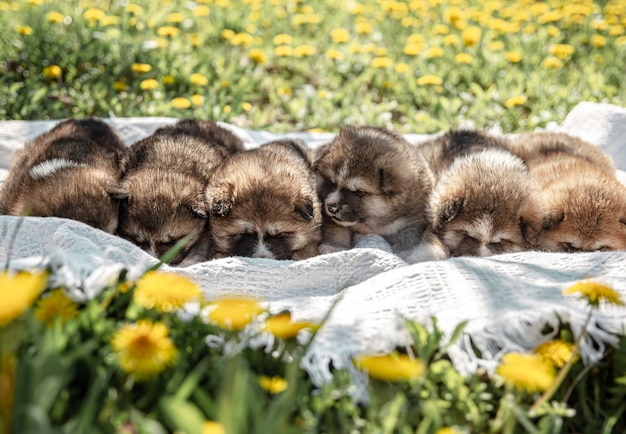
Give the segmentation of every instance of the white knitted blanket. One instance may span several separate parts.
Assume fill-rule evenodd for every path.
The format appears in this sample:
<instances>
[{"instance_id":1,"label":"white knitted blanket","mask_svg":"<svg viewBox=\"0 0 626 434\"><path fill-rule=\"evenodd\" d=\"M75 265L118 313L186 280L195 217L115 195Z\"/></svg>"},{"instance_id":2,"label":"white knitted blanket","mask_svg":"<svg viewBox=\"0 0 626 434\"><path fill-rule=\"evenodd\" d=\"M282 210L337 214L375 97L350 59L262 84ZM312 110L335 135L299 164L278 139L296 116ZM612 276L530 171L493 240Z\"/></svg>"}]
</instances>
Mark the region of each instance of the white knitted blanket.
<instances>
[{"instance_id":1,"label":"white knitted blanket","mask_svg":"<svg viewBox=\"0 0 626 434\"><path fill-rule=\"evenodd\" d=\"M364 236L352 250L315 257L299 262L234 257L210 261L185 268L162 267L185 274L199 284L208 300L226 296L251 296L266 302L271 312L289 309L296 320L320 321L334 304L334 309L310 346L302 365L318 385L332 378L330 367L353 369L351 359L356 354L384 352L411 342L403 323L406 318L430 325L432 316L437 318L439 327L449 335L461 320L469 321L462 338L449 352L455 367L465 374L482 366L491 372L504 352L529 350L553 337L553 333L542 333L550 324L555 331L559 321L569 322L576 333L581 329L587 312L586 304L578 299L561 295L562 289L582 279L592 279L611 286L626 300L626 252L604 252L565 254L529 252L479 258L467 257L408 265L391 252L389 245L379 236ZM130 276L137 276L157 261L128 242L74 221L52 218L23 218L0 216L0 263L10 262L10 269L20 269L43 264L52 266L52 285L69 288L76 299L89 299L124 268L130 269ZM607 104L580 103L560 125L551 125L546 129L573 134L599 146L614 158L622 183L626 178L626 109ZM591 363L600 358L606 346L616 342L615 334L626 328L626 307L602 306L590 324L582 349L583 362ZM13 152L23 146L24 142L51 128L55 121L2 121L0 125L0 180L5 177ZM162 125L175 122L173 118L106 118L128 145L141 139ZM244 130L228 125L239 135L249 148L283 136L300 137L313 147L317 147L334 137L329 133L273 134L261 131ZM423 140L428 136L406 135L411 142ZM362 386L355 393L364 397ZM362 377L354 373L358 385ZM266 337L256 343L268 343Z\"/></svg>"}]
</instances>

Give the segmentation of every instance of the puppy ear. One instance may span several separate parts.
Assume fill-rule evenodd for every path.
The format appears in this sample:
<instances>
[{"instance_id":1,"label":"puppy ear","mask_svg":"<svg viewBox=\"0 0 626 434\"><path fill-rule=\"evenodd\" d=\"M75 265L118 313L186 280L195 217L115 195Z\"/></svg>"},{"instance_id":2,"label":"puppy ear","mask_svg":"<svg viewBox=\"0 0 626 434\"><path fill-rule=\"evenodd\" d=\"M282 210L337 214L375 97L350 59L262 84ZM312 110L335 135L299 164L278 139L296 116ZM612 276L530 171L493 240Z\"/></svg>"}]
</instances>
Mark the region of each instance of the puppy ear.
<instances>
[{"instance_id":1,"label":"puppy ear","mask_svg":"<svg viewBox=\"0 0 626 434\"><path fill-rule=\"evenodd\" d=\"M543 218L542 225L542 230L551 230L557 227L564 219L564 213L561 211L550 211L545 214Z\"/></svg>"},{"instance_id":2,"label":"puppy ear","mask_svg":"<svg viewBox=\"0 0 626 434\"><path fill-rule=\"evenodd\" d=\"M211 206L209 207L211 215L222 217L226 216L230 211L235 202L236 191L233 185L229 183L225 184L221 184L210 186L208 186L205 192L205 196L207 203Z\"/></svg>"},{"instance_id":3,"label":"puppy ear","mask_svg":"<svg viewBox=\"0 0 626 434\"><path fill-rule=\"evenodd\" d=\"M534 242L542 231L543 229L543 222L541 219L537 219L533 218L535 216L521 216L519 220L520 224L520 228L523 236L526 241L530 243Z\"/></svg>"},{"instance_id":4,"label":"puppy ear","mask_svg":"<svg viewBox=\"0 0 626 434\"><path fill-rule=\"evenodd\" d=\"M449 222L455 218L458 214L462 208L464 202L464 198L450 198L444 202L440 208L439 213L439 217L441 221L445 222Z\"/></svg>"},{"instance_id":5,"label":"puppy ear","mask_svg":"<svg viewBox=\"0 0 626 434\"><path fill-rule=\"evenodd\" d=\"M120 183L115 183L108 186L107 190L109 194L112 198L122 200L130 198L130 193L128 184L124 182L118 182Z\"/></svg>"},{"instance_id":6,"label":"puppy ear","mask_svg":"<svg viewBox=\"0 0 626 434\"><path fill-rule=\"evenodd\" d=\"M307 220L312 220L314 216L314 210L313 201L309 198L302 198L296 202L295 207L295 211Z\"/></svg>"},{"instance_id":7,"label":"puppy ear","mask_svg":"<svg viewBox=\"0 0 626 434\"><path fill-rule=\"evenodd\" d=\"M195 198L191 199L188 203L185 204L192 213L197 216L205 219L209 217L208 211L209 207L205 199L204 194L200 194Z\"/></svg>"},{"instance_id":8,"label":"puppy ear","mask_svg":"<svg viewBox=\"0 0 626 434\"><path fill-rule=\"evenodd\" d=\"M379 187L384 193L391 196L394 192L395 180L393 176L390 171L380 168L379 171Z\"/></svg>"}]
</instances>

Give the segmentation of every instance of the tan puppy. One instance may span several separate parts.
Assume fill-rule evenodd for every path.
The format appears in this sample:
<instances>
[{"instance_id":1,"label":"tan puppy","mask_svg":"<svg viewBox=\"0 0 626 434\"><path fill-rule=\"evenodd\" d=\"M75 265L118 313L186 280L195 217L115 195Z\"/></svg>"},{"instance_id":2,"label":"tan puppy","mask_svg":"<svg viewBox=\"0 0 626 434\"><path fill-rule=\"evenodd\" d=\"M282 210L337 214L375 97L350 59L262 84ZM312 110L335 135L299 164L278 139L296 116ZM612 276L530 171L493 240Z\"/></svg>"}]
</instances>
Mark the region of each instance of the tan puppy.
<instances>
[{"instance_id":1,"label":"tan puppy","mask_svg":"<svg viewBox=\"0 0 626 434\"><path fill-rule=\"evenodd\" d=\"M426 227L426 220L424 212L427 197L432 181L431 175L425 171L425 164L412 145L400 135L385 129L362 126L349 126L343 128L331 142L320 150L315 165L318 189L325 213L324 238L320 248L321 254L351 248L352 234L376 234L386 237L395 252L402 250L408 245L415 245ZM393 237L407 231L411 233L406 237Z\"/></svg>"},{"instance_id":2,"label":"tan puppy","mask_svg":"<svg viewBox=\"0 0 626 434\"><path fill-rule=\"evenodd\" d=\"M321 213L319 200L315 191L315 182L311 167L311 158L305 144L295 140L283 140L265 144L258 148L235 154L214 172L206 192L212 214L210 223L216 251L215 257L238 256L301 260L317 255L320 238Z\"/></svg>"},{"instance_id":3,"label":"tan puppy","mask_svg":"<svg viewBox=\"0 0 626 434\"><path fill-rule=\"evenodd\" d=\"M209 121L198 121L184 120L174 125L157 129L153 134L130 147L125 162L125 171L123 182L125 193L117 196L123 199L120 216L119 235L133 242L156 257L160 257L178 241L189 234L193 237L169 264L185 266L208 260L212 254L212 245L208 228L209 215L204 193L209 178L215 169L230 152L228 143L234 143L236 148L244 147L237 137Z\"/></svg>"},{"instance_id":4,"label":"tan puppy","mask_svg":"<svg viewBox=\"0 0 626 434\"><path fill-rule=\"evenodd\" d=\"M597 147L574 137L565 134L545 133L528 133L516 137L511 143L512 150L527 162L531 174L544 198L546 206L543 230L537 239L537 247L544 250L565 252L607 250L626 250L626 188L616 179L613 161Z\"/></svg>"},{"instance_id":5,"label":"tan puppy","mask_svg":"<svg viewBox=\"0 0 626 434\"><path fill-rule=\"evenodd\" d=\"M114 131L105 123L96 119L89 118L78 120L68 120L61 122L49 131L40 135L18 152L12 165L7 179L0 192L0 213L12 215L53 216L77 220L107 232L114 233L118 224L119 202L115 197L119 191L119 184L122 172L120 162L126 148Z\"/></svg>"},{"instance_id":6,"label":"tan puppy","mask_svg":"<svg viewBox=\"0 0 626 434\"><path fill-rule=\"evenodd\" d=\"M430 225L420 246L404 256L409 263L432 259L440 259L450 256L486 256L501 253L528 250L542 225L542 215L540 203L536 199L527 168L520 159L507 150L505 141L481 131L467 130L454 130L421 145L420 150L428 161L436 181L428 202L427 213Z\"/></svg>"}]
</instances>

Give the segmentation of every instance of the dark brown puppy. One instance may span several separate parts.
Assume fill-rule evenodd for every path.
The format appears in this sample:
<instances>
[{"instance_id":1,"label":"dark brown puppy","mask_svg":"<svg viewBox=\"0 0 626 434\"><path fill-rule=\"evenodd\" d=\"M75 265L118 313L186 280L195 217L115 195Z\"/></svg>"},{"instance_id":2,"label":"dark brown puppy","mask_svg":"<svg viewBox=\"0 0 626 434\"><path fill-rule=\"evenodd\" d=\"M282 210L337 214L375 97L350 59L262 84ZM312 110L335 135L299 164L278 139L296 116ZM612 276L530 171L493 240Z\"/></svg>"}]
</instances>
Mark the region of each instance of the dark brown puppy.
<instances>
[{"instance_id":1,"label":"dark brown puppy","mask_svg":"<svg viewBox=\"0 0 626 434\"><path fill-rule=\"evenodd\" d=\"M238 256L301 260L317 255L320 238L321 213L319 200L315 191L315 182L311 167L311 155L305 144L294 140L281 140L262 145L258 148L235 154L213 173L206 192L211 212L211 231L215 245L215 257Z\"/></svg>"},{"instance_id":2,"label":"dark brown puppy","mask_svg":"<svg viewBox=\"0 0 626 434\"><path fill-rule=\"evenodd\" d=\"M115 197L119 192L119 184L122 173L120 161L125 151L125 146L114 131L105 123L97 119L89 118L77 120L68 120L61 122L49 131L38 136L17 153L7 179L0 190L0 213L12 215L53 216L77 220L110 233L115 233L118 224L119 202Z\"/></svg>"},{"instance_id":3,"label":"dark brown puppy","mask_svg":"<svg viewBox=\"0 0 626 434\"><path fill-rule=\"evenodd\" d=\"M169 264L184 266L207 260L212 256L212 245L208 227L209 214L204 192L209 178L217 166L230 154L230 150L243 148L241 141L233 134L209 121L183 120L176 124L158 129L151 135L130 147L124 163L125 171L122 185L125 192L117 196L123 199L118 234L136 244L156 257L160 257L182 238L191 235L191 239Z\"/></svg>"},{"instance_id":4,"label":"dark brown puppy","mask_svg":"<svg viewBox=\"0 0 626 434\"><path fill-rule=\"evenodd\" d=\"M400 135L386 129L362 126L349 126L342 129L332 141L320 150L315 163L318 190L325 214L324 238L320 248L321 254L351 248L352 234L376 234L387 237L395 251L402 248L390 239L402 231L412 230L411 238L414 245L426 227L425 205L432 182L432 176L426 169L423 158L416 153L415 148Z\"/></svg>"},{"instance_id":5,"label":"dark brown puppy","mask_svg":"<svg viewBox=\"0 0 626 434\"><path fill-rule=\"evenodd\" d=\"M511 149L526 161L532 177L536 183L546 205L543 229L537 240L537 247L542 250L571 252L576 251L626 250L626 188L617 180L613 163L610 157L599 148L575 137L559 133L541 133L521 134L512 140Z\"/></svg>"}]
</instances>

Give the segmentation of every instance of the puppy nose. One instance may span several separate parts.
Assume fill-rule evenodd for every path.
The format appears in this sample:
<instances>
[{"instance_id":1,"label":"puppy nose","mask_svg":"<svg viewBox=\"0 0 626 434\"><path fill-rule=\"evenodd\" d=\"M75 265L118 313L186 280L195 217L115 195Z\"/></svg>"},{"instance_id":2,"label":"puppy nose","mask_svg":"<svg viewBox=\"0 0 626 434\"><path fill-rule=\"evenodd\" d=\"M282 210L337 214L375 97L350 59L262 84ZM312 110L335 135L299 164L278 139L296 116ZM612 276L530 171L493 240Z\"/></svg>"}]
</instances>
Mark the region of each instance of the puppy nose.
<instances>
[{"instance_id":1,"label":"puppy nose","mask_svg":"<svg viewBox=\"0 0 626 434\"><path fill-rule=\"evenodd\" d=\"M334 214L335 214L339 211L339 207L338 204L334 203L330 203L326 205L326 207L329 213Z\"/></svg>"}]
</instances>

